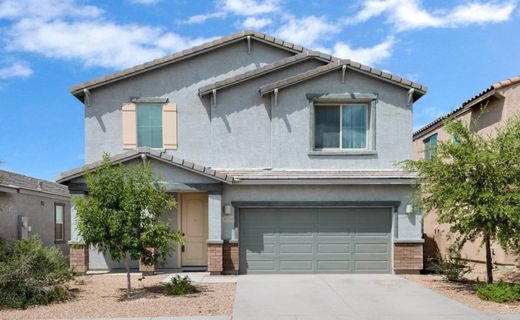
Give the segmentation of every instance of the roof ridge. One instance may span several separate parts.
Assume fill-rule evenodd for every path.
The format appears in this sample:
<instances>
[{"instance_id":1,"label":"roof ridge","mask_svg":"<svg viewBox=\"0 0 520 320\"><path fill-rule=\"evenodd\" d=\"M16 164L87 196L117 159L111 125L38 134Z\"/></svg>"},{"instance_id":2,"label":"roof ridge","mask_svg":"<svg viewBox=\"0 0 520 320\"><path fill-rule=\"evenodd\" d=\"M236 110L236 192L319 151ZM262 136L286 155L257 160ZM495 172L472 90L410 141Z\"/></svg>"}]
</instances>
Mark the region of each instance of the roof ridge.
<instances>
[{"instance_id":1,"label":"roof ridge","mask_svg":"<svg viewBox=\"0 0 520 320\"><path fill-rule=\"evenodd\" d=\"M419 134L434 126L436 124L444 120L467 107L471 107L472 105L471 103L489 93L494 90L504 89L505 88L515 84L520 83L520 75L493 83L492 85L481 91L472 97L462 102L461 105L453 109L447 113L435 119L414 132L412 136L418 135Z\"/></svg>"},{"instance_id":2,"label":"roof ridge","mask_svg":"<svg viewBox=\"0 0 520 320\"><path fill-rule=\"evenodd\" d=\"M198 91L200 96L210 93L212 90L216 90L233 85L240 82L258 77L284 67L289 66L301 61L304 61L311 58L317 58L325 62L332 62L340 59L331 55L325 54L321 52L313 50L304 50L303 52L274 61L261 67L246 71L242 73L232 76L223 79L199 88Z\"/></svg>"},{"instance_id":3,"label":"roof ridge","mask_svg":"<svg viewBox=\"0 0 520 320\"><path fill-rule=\"evenodd\" d=\"M406 87L418 90L420 95L424 95L429 90L425 86L380 70L349 59L338 59L337 61L333 61L326 65L315 68L271 83L266 84L260 87L260 93L263 95L272 91L276 88L281 88L289 86L295 83L309 79L313 77L336 69L345 66L352 69L380 79Z\"/></svg>"},{"instance_id":4,"label":"roof ridge","mask_svg":"<svg viewBox=\"0 0 520 320\"><path fill-rule=\"evenodd\" d=\"M257 40L273 44L294 52L302 52L308 49L290 42L279 39L254 30L244 30L212 40L193 47L189 48L146 62L90 80L75 85L70 88L70 92L75 95L79 95L83 89L90 87L94 87L136 74L157 68L163 65L175 62L193 55L199 54L211 49L232 43L248 37L248 36L255 37Z\"/></svg>"}]
</instances>

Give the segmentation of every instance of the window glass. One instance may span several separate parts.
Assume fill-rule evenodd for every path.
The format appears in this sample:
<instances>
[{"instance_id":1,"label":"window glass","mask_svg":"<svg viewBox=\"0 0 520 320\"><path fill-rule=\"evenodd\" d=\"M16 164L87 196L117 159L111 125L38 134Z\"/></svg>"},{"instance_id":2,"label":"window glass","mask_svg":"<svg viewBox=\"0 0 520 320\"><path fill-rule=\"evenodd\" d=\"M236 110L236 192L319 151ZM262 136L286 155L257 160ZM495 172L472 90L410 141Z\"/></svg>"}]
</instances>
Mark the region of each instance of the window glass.
<instances>
[{"instance_id":1,"label":"window glass","mask_svg":"<svg viewBox=\"0 0 520 320\"><path fill-rule=\"evenodd\" d=\"M143 147L162 148L163 146L162 109L162 105L158 104L139 104L137 107L137 130L138 146Z\"/></svg>"},{"instance_id":2,"label":"window glass","mask_svg":"<svg viewBox=\"0 0 520 320\"><path fill-rule=\"evenodd\" d=\"M342 148L351 149L365 149L367 145L367 109L366 105L347 105L342 107Z\"/></svg>"},{"instance_id":3,"label":"window glass","mask_svg":"<svg viewBox=\"0 0 520 320\"><path fill-rule=\"evenodd\" d=\"M64 240L64 206L62 205L55 205L55 240Z\"/></svg>"},{"instance_id":4,"label":"window glass","mask_svg":"<svg viewBox=\"0 0 520 320\"><path fill-rule=\"evenodd\" d=\"M315 109L315 149L334 148L339 148L340 126L340 108L337 106L317 106Z\"/></svg>"},{"instance_id":5,"label":"window glass","mask_svg":"<svg viewBox=\"0 0 520 320\"><path fill-rule=\"evenodd\" d=\"M430 160L433 156L435 153L437 141L437 134L435 134L426 139L425 142L425 158L426 160Z\"/></svg>"}]
</instances>

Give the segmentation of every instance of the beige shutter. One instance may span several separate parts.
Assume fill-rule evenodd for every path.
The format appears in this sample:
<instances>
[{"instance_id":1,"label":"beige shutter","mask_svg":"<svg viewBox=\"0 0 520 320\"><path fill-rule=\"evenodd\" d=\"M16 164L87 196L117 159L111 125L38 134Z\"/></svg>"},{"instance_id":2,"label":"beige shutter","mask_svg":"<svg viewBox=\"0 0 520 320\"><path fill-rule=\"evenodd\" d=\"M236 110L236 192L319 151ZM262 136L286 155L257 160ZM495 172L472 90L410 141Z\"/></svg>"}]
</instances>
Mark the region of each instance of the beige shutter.
<instances>
[{"instance_id":1,"label":"beige shutter","mask_svg":"<svg viewBox=\"0 0 520 320\"><path fill-rule=\"evenodd\" d=\"M177 149L177 110L176 103L170 103L172 102L164 104L163 109L163 147L166 149Z\"/></svg>"},{"instance_id":2,"label":"beige shutter","mask_svg":"<svg viewBox=\"0 0 520 320\"><path fill-rule=\"evenodd\" d=\"M137 149L137 126L136 103L123 103L122 110L122 125L123 147L125 149Z\"/></svg>"}]
</instances>

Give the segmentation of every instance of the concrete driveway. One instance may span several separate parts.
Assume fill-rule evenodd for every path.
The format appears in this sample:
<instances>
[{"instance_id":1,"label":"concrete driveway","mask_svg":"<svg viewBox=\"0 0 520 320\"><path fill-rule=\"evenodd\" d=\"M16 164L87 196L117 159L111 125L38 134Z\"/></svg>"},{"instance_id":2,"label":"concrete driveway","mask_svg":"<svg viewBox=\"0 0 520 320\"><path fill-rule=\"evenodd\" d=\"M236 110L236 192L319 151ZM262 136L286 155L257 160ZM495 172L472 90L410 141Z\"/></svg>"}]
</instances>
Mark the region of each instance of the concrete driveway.
<instances>
[{"instance_id":1,"label":"concrete driveway","mask_svg":"<svg viewBox=\"0 0 520 320\"><path fill-rule=\"evenodd\" d=\"M345 320L418 320L456 320L505 319L519 319L519 316L493 316L480 313L462 304L438 294L420 285L394 275L247 275L239 277L234 307L233 320L265 319L280 320L340 319Z\"/></svg>"}]
</instances>

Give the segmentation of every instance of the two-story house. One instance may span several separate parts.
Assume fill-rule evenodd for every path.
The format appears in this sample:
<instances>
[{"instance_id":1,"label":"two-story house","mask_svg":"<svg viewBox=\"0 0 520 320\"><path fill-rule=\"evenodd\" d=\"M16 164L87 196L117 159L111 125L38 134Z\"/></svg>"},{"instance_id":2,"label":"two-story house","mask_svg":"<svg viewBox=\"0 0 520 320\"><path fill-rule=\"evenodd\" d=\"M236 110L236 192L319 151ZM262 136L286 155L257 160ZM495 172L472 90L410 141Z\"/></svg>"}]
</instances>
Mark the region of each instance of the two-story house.
<instances>
[{"instance_id":1,"label":"two-story house","mask_svg":"<svg viewBox=\"0 0 520 320\"><path fill-rule=\"evenodd\" d=\"M435 151L436 141L448 141L454 138L444 130L444 121L451 117L458 119L467 124L473 123L472 128L483 136L492 136L496 134L496 129L504 125L511 117L520 116L520 75L494 84L464 102L460 106L449 113L435 120L416 131L413 135L413 160L428 159ZM436 223L437 215L434 211L424 217L424 232L426 237L425 250L426 259L434 256L439 253L445 256L448 248L452 243L452 239L449 239L449 225ZM485 250L480 240L466 244L463 248L461 253L463 258L482 264L485 263ZM499 245L493 244L492 249L494 263L500 265L514 265L516 257L506 253Z\"/></svg>"},{"instance_id":2,"label":"two-story house","mask_svg":"<svg viewBox=\"0 0 520 320\"><path fill-rule=\"evenodd\" d=\"M185 270L206 269L213 273L309 273L332 272L370 273L416 272L422 269L422 249L421 216L407 211L414 177L395 168L396 162L412 158L412 104L427 92L425 86L349 60L341 60L255 31L244 31L147 63L74 86L71 91L85 106L85 155L88 168L95 170L104 152L108 152L115 163L133 164L148 161L180 204L168 215L185 236L186 242L168 261L166 267ZM83 167L62 173L58 181L68 186L73 196L82 196L88 191L83 179ZM89 267L93 269L117 268L121 266L91 249ZM78 236L73 225L72 236Z\"/></svg>"}]
</instances>

